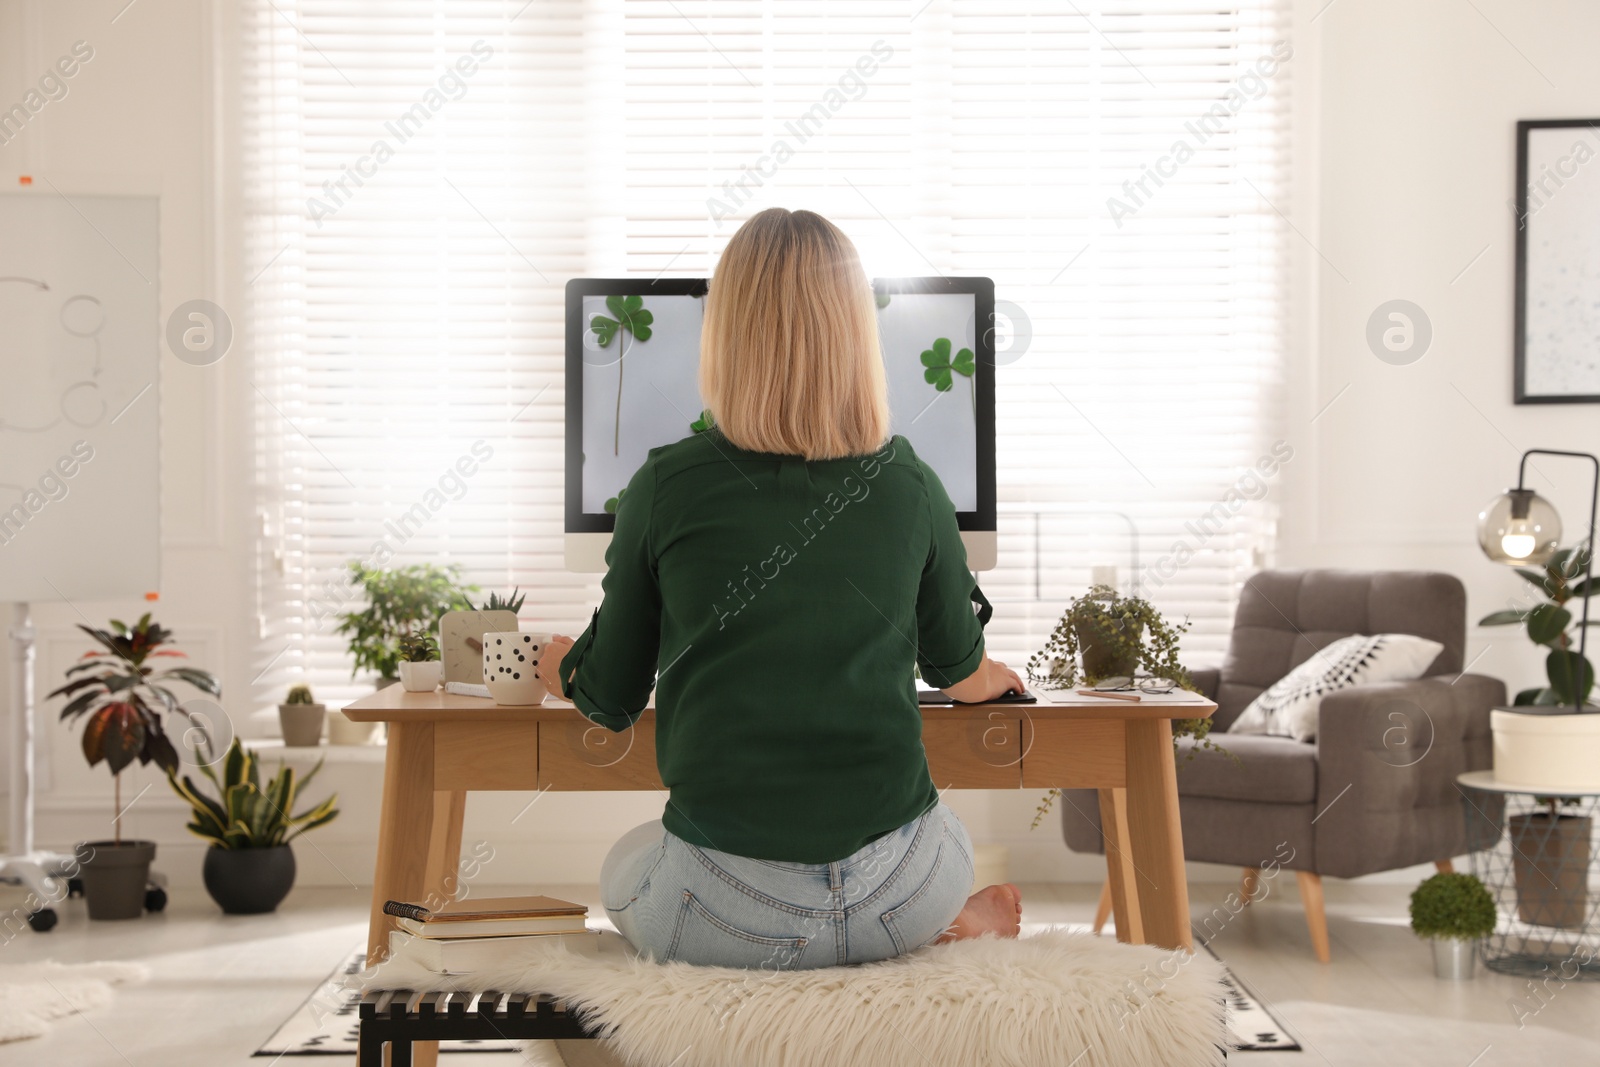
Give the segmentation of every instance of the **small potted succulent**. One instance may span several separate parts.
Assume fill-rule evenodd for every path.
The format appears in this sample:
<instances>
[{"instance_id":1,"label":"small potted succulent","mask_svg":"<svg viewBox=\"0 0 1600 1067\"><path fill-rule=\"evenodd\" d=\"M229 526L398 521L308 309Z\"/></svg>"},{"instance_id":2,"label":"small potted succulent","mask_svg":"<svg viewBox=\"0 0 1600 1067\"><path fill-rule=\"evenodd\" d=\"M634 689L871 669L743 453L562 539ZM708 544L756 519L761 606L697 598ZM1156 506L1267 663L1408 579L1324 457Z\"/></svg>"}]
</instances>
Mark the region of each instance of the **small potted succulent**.
<instances>
[{"instance_id":1,"label":"small potted succulent","mask_svg":"<svg viewBox=\"0 0 1600 1067\"><path fill-rule=\"evenodd\" d=\"M296 685L288 691L285 701L278 706L280 725L286 747L314 747L320 744L326 715L325 706L314 701L310 686Z\"/></svg>"},{"instance_id":2,"label":"small potted succulent","mask_svg":"<svg viewBox=\"0 0 1600 1067\"><path fill-rule=\"evenodd\" d=\"M1480 942L1495 930L1497 911L1493 898L1480 880L1472 874L1440 873L1425 880L1410 896L1410 924L1415 934L1431 943L1436 977L1449 980L1473 978Z\"/></svg>"},{"instance_id":3,"label":"small potted succulent","mask_svg":"<svg viewBox=\"0 0 1600 1067\"><path fill-rule=\"evenodd\" d=\"M201 872L207 891L226 914L256 914L273 911L294 885L296 866L290 843L301 834L331 822L338 814L335 794L297 814L291 814L297 795L322 767L321 761L298 781L294 769L280 765L276 775L263 785L257 759L236 738L221 762L222 775L202 761L198 767L217 792L215 799L202 791L190 777L167 772L170 785L191 806L193 818L186 828L210 843Z\"/></svg>"},{"instance_id":4,"label":"small potted succulent","mask_svg":"<svg viewBox=\"0 0 1600 1067\"><path fill-rule=\"evenodd\" d=\"M437 642L431 633L405 635L399 643L401 660L398 664L401 684L407 692L430 692L436 689L442 681L443 665L439 658Z\"/></svg>"},{"instance_id":5,"label":"small potted succulent","mask_svg":"<svg viewBox=\"0 0 1600 1067\"><path fill-rule=\"evenodd\" d=\"M220 685L211 673L192 666L155 667L162 658L184 657L184 653L168 646L172 635L147 613L131 627L112 619L109 630L78 626L102 647L88 652L65 672L69 680L49 695L70 697L60 716L62 722L83 716L82 750L91 767L105 761L114 781L113 840L82 843L77 852L90 855L81 870L90 919L126 919L138 917L145 906L157 911L166 901L159 889L149 889L149 868L157 849L154 841L124 841L122 831L123 806L120 774L136 760L143 765L152 762L169 774L178 768L179 756L163 727L166 714L184 715L209 754L211 742L204 716L191 716L166 682L180 681L212 696L220 696Z\"/></svg>"}]
</instances>

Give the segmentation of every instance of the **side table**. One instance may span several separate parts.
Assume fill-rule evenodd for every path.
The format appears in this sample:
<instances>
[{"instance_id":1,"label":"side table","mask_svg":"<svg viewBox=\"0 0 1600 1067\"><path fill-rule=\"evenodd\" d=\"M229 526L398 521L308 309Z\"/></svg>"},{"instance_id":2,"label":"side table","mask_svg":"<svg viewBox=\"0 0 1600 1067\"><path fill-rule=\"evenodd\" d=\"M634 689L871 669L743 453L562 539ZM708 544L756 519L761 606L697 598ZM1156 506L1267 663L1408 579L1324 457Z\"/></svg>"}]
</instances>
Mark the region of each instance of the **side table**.
<instances>
[{"instance_id":1,"label":"side table","mask_svg":"<svg viewBox=\"0 0 1600 1067\"><path fill-rule=\"evenodd\" d=\"M1466 816L1473 872L1495 897L1499 919L1496 930L1483 942L1483 960L1490 970L1526 977L1600 980L1600 855L1595 847L1594 828L1600 814L1600 790L1585 792L1562 791L1497 780L1492 771L1471 771L1456 777ZM1561 813L1559 818L1550 818L1552 800Z\"/></svg>"}]
</instances>

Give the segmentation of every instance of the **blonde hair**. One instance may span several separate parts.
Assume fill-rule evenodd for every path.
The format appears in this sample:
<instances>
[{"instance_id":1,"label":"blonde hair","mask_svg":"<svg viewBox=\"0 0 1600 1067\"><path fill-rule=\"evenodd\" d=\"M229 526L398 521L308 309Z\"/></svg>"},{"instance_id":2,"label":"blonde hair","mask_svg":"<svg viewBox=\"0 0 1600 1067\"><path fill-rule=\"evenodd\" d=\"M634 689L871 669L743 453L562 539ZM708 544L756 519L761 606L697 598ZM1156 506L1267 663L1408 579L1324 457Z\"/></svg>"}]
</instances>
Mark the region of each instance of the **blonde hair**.
<instances>
[{"instance_id":1,"label":"blonde hair","mask_svg":"<svg viewBox=\"0 0 1600 1067\"><path fill-rule=\"evenodd\" d=\"M873 293L852 243L835 225L815 213L774 208L757 213L734 234L723 253L707 295L701 341L699 377L701 394L723 434L738 448L818 460L862 455L878 451L889 436L890 416Z\"/></svg>"}]
</instances>

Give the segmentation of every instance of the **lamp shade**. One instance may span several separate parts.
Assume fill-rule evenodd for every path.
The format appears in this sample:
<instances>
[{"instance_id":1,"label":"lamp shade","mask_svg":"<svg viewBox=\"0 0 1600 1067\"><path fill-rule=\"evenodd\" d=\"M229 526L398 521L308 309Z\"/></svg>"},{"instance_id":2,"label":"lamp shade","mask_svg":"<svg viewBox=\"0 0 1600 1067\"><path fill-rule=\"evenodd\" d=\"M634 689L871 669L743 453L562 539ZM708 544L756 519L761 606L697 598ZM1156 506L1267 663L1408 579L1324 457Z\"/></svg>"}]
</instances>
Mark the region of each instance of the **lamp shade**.
<instances>
[{"instance_id":1,"label":"lamp shade","mask_svg":"<svg viewBox=\"0 0 1600 1067\"><path fill-rule=\"evenodd\" d=\"M1512 489L1494 499L1481 510L1478 520L1478 543L1487 557L1496 562L1513 566L1527 564L1543 565L1552 557L1558 548L1562 532L1559 515L1550 503L1530 489Z\"/></svg>"}]
</instances>

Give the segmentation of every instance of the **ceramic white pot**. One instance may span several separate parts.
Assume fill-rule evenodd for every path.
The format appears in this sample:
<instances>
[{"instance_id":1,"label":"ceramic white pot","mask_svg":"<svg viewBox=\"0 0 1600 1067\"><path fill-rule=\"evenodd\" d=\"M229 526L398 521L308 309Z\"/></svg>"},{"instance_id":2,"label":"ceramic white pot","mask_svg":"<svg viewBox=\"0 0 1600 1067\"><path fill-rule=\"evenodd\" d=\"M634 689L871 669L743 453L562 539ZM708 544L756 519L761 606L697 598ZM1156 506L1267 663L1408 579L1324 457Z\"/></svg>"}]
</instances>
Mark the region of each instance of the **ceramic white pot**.
<instances>
[{"instance_id":1,"label":"ceramic white pot","mask_svg":"<svg viewBox=\"0 0 1600 1067\"><path fill-rule=\"evenodd\" d=\"M537 676L535 667L551 635L514 631L485 633L483 637L483 677L492 698L496 704L514 706L538 705L543 702L547 691Z\"/></svg>"},{"instance_id":2,"label":"ceramic white pot","mask_svg":"<svg viewBox=\"0 0 1600 1067\"><path fill-rule=\"evenodd\" d=\"M1534 714L1505 709L1496 709L1491 712L1494 775L1497 781L1540 788L1578 792L1600 790L1600 713Z\"/></svg>"},{"instance_id":3,"label":"ceramic white pot","mask_svg":"<svg viewBox=\"0 0 1600 1067\"><path fill-rule=\"evenodd\" d=\"M377 721L367 722L352 721L339 711L330 711L327 716L328 740L331 745L367 745L373 743L377 733L383 723Z\"/></svg>"},{"instance_id":4,"label":"ceramic white pot","mask_svg":"<svg viewBox=\"0 0 1600 1067\"><path fill-rule=\"evenodd\" d=\"M443 665L440 660L420 662L400 662L399 667L401 684L407 692L431 692L440 685L443 675Z\"/></svg>"}]
</instances>

